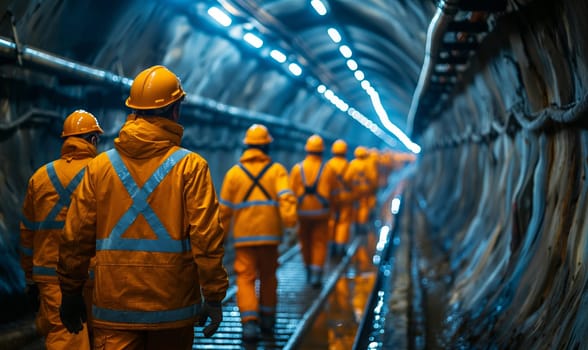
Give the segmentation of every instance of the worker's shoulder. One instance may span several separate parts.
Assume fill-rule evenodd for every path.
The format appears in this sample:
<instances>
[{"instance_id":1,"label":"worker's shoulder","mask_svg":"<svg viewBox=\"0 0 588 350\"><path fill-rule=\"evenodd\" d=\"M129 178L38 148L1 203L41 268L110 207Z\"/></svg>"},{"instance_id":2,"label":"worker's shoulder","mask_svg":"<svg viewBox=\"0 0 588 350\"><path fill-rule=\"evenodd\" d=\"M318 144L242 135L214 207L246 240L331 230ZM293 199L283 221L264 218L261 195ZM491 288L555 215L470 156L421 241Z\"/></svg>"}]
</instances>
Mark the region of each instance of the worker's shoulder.
<instances>
[{"instance_id":1,"label":"worker's shoulder","mask_svg":"<svg viewBox=\"0 0 588 350\"><path fill-rule=\"evenodd\" d=\"M275 170L276 171L283 171L287 172L287 169L285 165L279 162L275 161L273 161L272 166Z\"/></svg>"},{"instance_id":2,"label":"worker's shoulder","mask_svg":"<svg viewBox=\"0 0 588 350\"><path fill-rule=\"evenodd\" d=\"M200 154L195 151L180 147L176 150L176 152L180 152L184 154L183 158L190 162L200 165L208 166L208 161Z\"/></svg>"},{"instance_id":3,"label":"worker's shoulder","mask_svg":"<svg viewBox=\"0 0 588 350\"><path fill-rule=\"evenodd\" d=\"M34 179L47 178L48 172L48 166L52 165L56 160L52 160L36 168L30 178L30 179Z\"/></svg>"}]
</instances>

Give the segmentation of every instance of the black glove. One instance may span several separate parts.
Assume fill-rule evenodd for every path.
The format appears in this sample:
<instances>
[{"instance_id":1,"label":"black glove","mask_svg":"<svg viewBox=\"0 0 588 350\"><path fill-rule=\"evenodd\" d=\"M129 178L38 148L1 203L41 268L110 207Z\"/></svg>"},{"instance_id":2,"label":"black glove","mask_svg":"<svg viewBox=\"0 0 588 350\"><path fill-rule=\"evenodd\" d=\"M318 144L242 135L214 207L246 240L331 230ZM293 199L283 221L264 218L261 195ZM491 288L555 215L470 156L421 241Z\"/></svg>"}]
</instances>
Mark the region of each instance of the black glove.
<instances>
[{"instance_id":1,"label":"black glove","mask_svg":"<svg viewBox=\"0 0 588 350\"><path fill-rule=\"evenodd\" d=\"M27 300L27 302L32 311L35 312L39 311L39 306L41 305L41 301L39 298L39 288L35 282L28 283L27 281L27 284L25 288L25 293Z\"/></svg>"},{"instance_id":2,"label":"black glove","mask_svg":"<svg viewBox=\"0 0 588 350\"><path fill-rule=\"evenodd\" d=\"M203 330L204 335L208 338L215 334L220 325L222 321L223 317L221 302L203 302L200 312L198 316L198 326L203 327L206 323L207 320L210 316L211 322Z\"/></svg>"},{"instance_id":3,"label":"black glove","mask_svg":"<svg viewBox=\"0 0 588 350\"><path fill-rule=\"evenodd\" d=\"M63 324L70 333L78 334L83 328L83 323L85 323L87 319L85 302L82 295L62 295L62 302L60 308L60 317Z\"/></svg>"},{"instance_id":4,"label":"black glove","mask_svg":"<svg viewBox=\"0 0 588 350\"><path fill-rule=\"evenodd\" d=\"M40 306L39 289L35 282L31 282L33 283L27 283L25 289L25 293L29 307L31 308L34 313L38 312Z\"/></svg>"}]
</instances>

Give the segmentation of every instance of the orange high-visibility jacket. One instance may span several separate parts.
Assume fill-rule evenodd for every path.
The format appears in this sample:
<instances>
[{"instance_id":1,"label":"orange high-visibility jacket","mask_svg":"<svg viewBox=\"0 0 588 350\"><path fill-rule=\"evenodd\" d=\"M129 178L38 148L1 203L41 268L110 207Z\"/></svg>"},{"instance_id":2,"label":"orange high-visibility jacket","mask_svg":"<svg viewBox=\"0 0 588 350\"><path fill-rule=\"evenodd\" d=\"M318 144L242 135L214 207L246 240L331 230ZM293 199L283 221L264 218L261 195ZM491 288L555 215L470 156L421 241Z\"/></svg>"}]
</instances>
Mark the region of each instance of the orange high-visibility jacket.
<instances>
[{"instance_id":1,"label":"orange high-visibility jacket","mask_svg":"<svg viewBox=\"0 0 588 350\"><path fill-rule=\"evenodd\" d=\"M84 139L77 137L70 137L65 139L61 149L61 158L39 168L30 179L23 205L23 216L20 224L21 244L21 265L28 281L57 283L56 267L58 260L58 251L60 235L63 228L71 194L82 178L86 164L97 155L96 147Z\"/></svg>"},{"instance_id":2,"label":"orange high-visibility jacket","mask_svg":"<svg viewBox=\"0 0 588 350\"><path fill-rule=\"evenodd\" d=\"M355 198L368 197L372 194L377 182L377 175L373 170L373 166L369 159L367 157L363 158L356 158L351 161L345 175L345 181L351 184Z\"/></svg>"},{"instance_id":3,"label":"orange high-visibility jacket","mask_svg":"<svg viewBox=\"0 0 588 350\"><path fill-rule=\"evenodd\" d=\"M226 173L221 190L220 199L221 216L223 225L228 232L233 219L234 246L279 245L284 227L294 227L297 221L296 206L296 199L288 183L288 173L283 165L272 161L270 157L258 149L248 149L243 152L239 164L235 165Z\"/></svg>"},{"instance_id":4,"label":"orange high-visibility jacket","mask_svg":"<svg viewBox=\"0 0 588 350\"><path fill-rule=\"evenodd\" d=\"M308 154L302 162L295 164L291 171L290 178L291 186L298 200L298 217L319 218L325 218L329 217L332 205L339 190L339 187L334 170L323 161L321 156L312 154Z\"/></svg>"},{"instance_id":5,"label":"orange high-visibility jacket","mask_svg":"<svg viewBox=\"0 0 588 350\"><path fill-rule=\"evenodd\" d=\"M343 156L334 156L326 163L334 170L338 185L338 191L336 197L336 203L344 205L345 204L350 204L354 199L352 189L350 184L345 181L345 175L349 167L349 163L347 159Z\"/></svg>"},{"instance_id":6,"label":"orange high-visibility jacket","mask_svg":"<svg viewBox=\"0 0 588 350\"><path fill-rule=\"evenodd\" d=\"M378 165L379 169L378 174L378 187L382 188L386 187L388 183L388 179L392 172L394 168L394 163L392 153L391 151L386 151L381 153L378 159Z\"/></svg>"},{"instance_id":7,"label":"orange high-visibility jacket","mask_svg":"<svg viewBox=\"0 0 588 350\"><path fill-rule=\"evenodd\" d=\"M90 255L96 254L96 265L93 313L95 326L116 329L157 329L176 328L193 325L201 302L201 293L207 301L219 302L224 298L228 285L227 273L222 263L224 255L224 231L220 223L219 206L207 162L197 154L179 147L183 131L182 126L166 118L130 115L115 141L115 149L102 153L88 164L84 178L72 197L61 242L59 264L57 270L63 294L81 294Z\"/></svg>"}]
</instances>

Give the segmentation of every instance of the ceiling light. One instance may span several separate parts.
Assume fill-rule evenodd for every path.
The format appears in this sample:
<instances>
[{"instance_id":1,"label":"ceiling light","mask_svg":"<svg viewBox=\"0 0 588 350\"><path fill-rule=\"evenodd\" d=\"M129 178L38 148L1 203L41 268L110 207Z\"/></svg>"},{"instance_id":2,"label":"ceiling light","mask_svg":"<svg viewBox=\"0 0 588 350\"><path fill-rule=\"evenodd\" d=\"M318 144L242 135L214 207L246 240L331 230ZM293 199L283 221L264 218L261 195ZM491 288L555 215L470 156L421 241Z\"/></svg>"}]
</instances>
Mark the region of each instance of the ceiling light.
<instances>
[{"instance_id":1,"label":"ceiling light","mask_svg":"<svg viewBox=\"0 0 588 350\"><path fill-rule=\"evenodd\" d=\"M281 51L273 49L273 50L270 51L270 56L276 61L280 63L284 63L286 60L286 56Z\"/></svg>"},{"instance_id":2,"label":"ceiling light","mask_svg":"<svg viewBox=\"0 0 588 350\"><path fill-rule=\"evenodd\" d=\"M319 0L312 0L311 3L312 6L318 14L322 16L326 15L327 11L327 10L324 4Z\"/></svg>"},{"instance_id":3,"label":"ceiling light","mask_svg":"<svg viewBox=\"0 0 588 350\"><path fill-rule=\"evenodd\" d=\"M296 76L300 76L302 72L302 70L300 66L298 64L294 63L290 63L288 67L288 68L292 74L293 74Z\"/></svg>"},{"instance_id":4,"label":"ceiling light","mask_svg":"<svg viewBox=\"0 0 588 350\"><path fill-rule=\"evenodd\" d=\"M345 58L349 58L352 56L352 52L350 48L346 45L341 45L339 48L339 50L341 53Z\"/></svg>"},{"instance_id":5,"label":"ceiling light","mask_svg":"<svg viewBox=\"0 0 588 350\"><path fill-rule=\"evenodd\" d=\"M334 28L329 28L327 32L330 37L334 43L339 43L341 40L341 36L338 31Z\"/></svg>"},{"instance_id":6,"label":"ceiling light","mask_svg":"<svg viewBox=\"0 0 588 350\"><path fill-rule=\"evenodd\" d=\"M252 46L256 48L260 48L263 44L263 40L254 34L252 33L246 33L245 35L244 33L243 39L247 42Z\"/></svg>"},{"instance_id":7,"label":"ceiling light","mask_svg":"<svg viewBox=\"0 0 588 350\"><path fill-rule=\"evenodd\" d=\"M317 87L317 91L322 94L323 93L326 91L326 86L322 84Z\"/></svg>"},{"instance_id":8,"label":"ceiling light","mask_svg":"<svg viewBox=\"0 0 588 350\"><path fill-rule=\"evenodd\" d=\"M324 94L325 98L328 98L326 99L331 100L333 98L334 94L332 90L326 90Z\"/></svg>"},{"instance_id":9,"label":"ceiling light","mask_svg":"<svg viewBox=\"0 0 588 350\"><path fill-rule=\"evenodd\" d=\"M355 78L359 81L362 81L365 77L364 73L360 70L356 70L354 73Z\"/></svg>"},{"instance_id":10,"label":"ceiling light","mask_svg":"<svg viewBox=\"0 0 588 350\"><path fill-rule=\"evenodd\" d=\"M220 9L216 7L210 7L207 12L213 19L223 26L226 27L230 26L232 22L232 19L225 12Z\"/></svg>"},{"instance_id":11,"label":"ceiling light","mask_svg":"<svg viewBox=\"0 0 588 350\"><path fill-rule=\"evenodd\" d=\"M361 83L361 87L365 90L367 90L371 85L369 81L365 80L364 79Z\"/></svg>"},{"instance_id":12,"label":"ceiling light","mask_svg":"<svg viewBox=\"0 0 588 350\"><path fill-rule=\"evenodd\" d=\"M351 59L348 59L346 63L350 70L354 71L357 70L358 66L357 62L355 60Z\"/></svg>"}]
</instances>

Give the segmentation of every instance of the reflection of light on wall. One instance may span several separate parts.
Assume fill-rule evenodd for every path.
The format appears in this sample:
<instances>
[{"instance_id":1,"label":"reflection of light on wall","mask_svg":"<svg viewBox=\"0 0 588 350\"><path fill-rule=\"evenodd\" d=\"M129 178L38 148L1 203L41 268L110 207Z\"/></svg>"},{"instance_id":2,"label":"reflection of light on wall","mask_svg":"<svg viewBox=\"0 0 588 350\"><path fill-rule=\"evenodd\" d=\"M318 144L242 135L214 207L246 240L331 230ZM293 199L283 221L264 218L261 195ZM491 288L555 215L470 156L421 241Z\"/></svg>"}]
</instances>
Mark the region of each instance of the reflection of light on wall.
<instances>
[{"instance_id":1,"label":"reflection of light on wall","mask_svg":"<svg viewBox=\"0 0 588 350\"><path fill-rule=\"evenodd\" d=\"M397 214L399 210L400 204L400 198L397 198L397 197L393 199L391 203L391 213L393 214Z\"/></svg>"},{"instance_id":2,"label":"reflection of light on wall","mask_svg":"<svg viewBox=\"0 0 588 350\"><path fill-rule=\"evenodd\" d=\"M379 95L373 88L366 90L371 98L372 104L381 122L384 126L387 129L399 139L408 149L414 153L420 153L421 149L419 145L415 143L394 124L390 120L380 101Z\"/></svg>"},{"instance_id":3,"label":"reflection of light on wall","mask_svg":"<svg viewBox=\"0 0 588 350\"><path fill-rule=\"evenodd\" d=\"M387 243L390 230L390 228L386 225L385 225L381 227L379 235L379 239L377 243L376 248L378 251L382 251L385 247L386 243Z\"/></svg>"}]
</instances>

